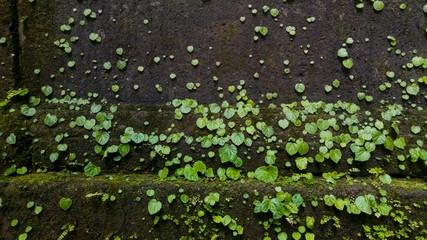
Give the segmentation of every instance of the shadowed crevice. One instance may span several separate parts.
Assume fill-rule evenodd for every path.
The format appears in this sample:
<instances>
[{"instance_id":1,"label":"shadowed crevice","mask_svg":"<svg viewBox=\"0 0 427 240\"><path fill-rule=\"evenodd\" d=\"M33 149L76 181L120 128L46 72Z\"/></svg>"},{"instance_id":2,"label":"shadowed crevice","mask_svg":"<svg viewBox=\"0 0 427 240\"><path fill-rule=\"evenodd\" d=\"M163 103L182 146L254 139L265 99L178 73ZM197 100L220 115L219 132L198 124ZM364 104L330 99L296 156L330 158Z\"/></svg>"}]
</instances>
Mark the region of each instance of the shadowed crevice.
<instances>
[{"instance_id":1,"label":"shadowed crevice","mask_svg":"<svg viewBox=\"0 0 427 240\"><path fill-rule=\"evenodd\" d=\"M10 6L11 18L10 31L12 35L13 53L13 64L12 68L13 78L15 82L15 85L20 85L21 81L21 53L22 49L20 43L21 41L19 32L20 24L20 19L18 9L18 1L16 0L10 0Z\"/></svg>"}]
</instances>

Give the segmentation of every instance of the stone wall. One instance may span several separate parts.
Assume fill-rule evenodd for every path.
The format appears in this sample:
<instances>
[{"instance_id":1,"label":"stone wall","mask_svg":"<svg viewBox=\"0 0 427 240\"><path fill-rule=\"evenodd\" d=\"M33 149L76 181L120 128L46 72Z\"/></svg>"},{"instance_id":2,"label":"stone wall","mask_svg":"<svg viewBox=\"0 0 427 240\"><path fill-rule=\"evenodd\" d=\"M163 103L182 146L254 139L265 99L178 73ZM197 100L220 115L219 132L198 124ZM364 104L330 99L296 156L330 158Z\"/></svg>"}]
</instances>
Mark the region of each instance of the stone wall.
<instances>
[{"instance_id":1,"label":"stone wall","mask_svg":"<svg viewBox=\"0 0 427 240\"><path fill-rule=\"evenodd\" d=\"M66 133L70 136L62 141L70 147L65 151L77 154L76 166L85 165L88 158L109 171L139 168L141 156L146 159L141 169L157 172L163 165L162 161L151 161L150 152L156 143L129 145L137 148L118 164L111 160L119 154L111 154L103 159L92 150L98 144L92 134L107 132L111 139L102 146L104 152L109 145L121 145L120 139L127 127L132 127L135 132L152 135L179 133L197 140L211 141L218 129L227 142L233 133L248 139L246 146L238 149L254 160L259 158L258 147L277 147L282 170L288 160L292 171L298 171L292 163L296 158L284 151L288 142L301 138L310 145L309 157L315 158L326 139L328 148L338 148L343 156L339 163L315 161L308 171L320 174L329 168L347 171L355 167L367 169L379 166L394 175L424 176L423 160L416 163L396 161L398 155L406 155L411 148L418 148L417 141L424 138L425 132L412 134L410 127L425 128L425 84L422 78L425 74L425 17L420 3L410 3L403 11L398 2L391 2L378 12L369 3L361 10L346 1L302 3L264 3L271 8L279 11L277 18L262 9L264 5L247 2L157 1L145 4L134 2L72 2L65 4L54 1L19 2L21 65L19 71L22 78L18 86L30 88L30 94L42 99L33 118L20 116L16 111L7 118L18 118L17 122L27 122L31 134L22 133L18 139L29 141L36 139L25 153L31 156L32 161L26 164L33 170L40 168L51 170L83 168L70 168L65 153L53 163L48 159L49 154L57 154L54 137ZM103 103L102 112L107 112L110 105L119 106L109 129L100 128L88 122L88 128L71 127L81 115L87 120L95 119L96 113L90 113L90 105ZM379 161L352 161L357 151L351 145L364 132L377 138L362 139L376 144L359 153L372 155L370 159L383 159ZM196 159L223 144L206 143L204 147L194 141L189 147L198 149L191 154ZM196 99L192 112L181 113L180 99ZM400 137L408 145L400 148L382 146L387 136L394 141ZM51 128L42 121L48 113L64 119ZM179 149L168 156L189 151L182 138L178 145L166 143L171 149ZM212 117L223 123L220 127L207 130L203 122ZM275 131L266 137L256 126L256 122L263 122ZM260 161L250 161L242 167L251 172L264 163ZM350 140L339 147L341 134L350 134ZM318 118L330 121L331 125L319 128ZM206 107L220 105L214 111L203 112L202 104ZM342 64L345 59L354 61L350 70ZM279 124L280 120L290 121L290 126L283 129ZM229 109L240 110L242 115L231 116ZM256 31L257 27L269 30L266 36ZM421 59L421 65L412 67L412 59ZM307 134L305 130L313 125L317 128ZM339 49L348 57L336 56ZM394 121L399 130L398 135L392 127ZM251 133L245 129L252 126L256 129ZM4 138L15 132L5 131ZM198 61L197 67L190 64L194 60ZM303 92L297 92L296 87L304 88ZM52 89L42 94L43 89ZM208 119L199 119L207 114ZM296 34L291 36L294 27Z\"/></svg>"},{"instance_id":2,"label":"stone wall","mask_svg":"<svg viewBox=\"0 0 427 240\"><path fill-rule=\"evenodd\" d=\"M171 231L169 225L137 230L125 227L97 234L103 227L93 225L92 233L85 235L96 217L86 224L73 216L97 210L85 195L73 193L72 189L82 188L86 194L100 192L101 199L112 184L96 179L81 186L68 176L72 173L118 177L123 184L122 173L134 176L162 193L163 215L150 216L147 212L137 212L133 217L158 217L200 220L212 229L216 216L230 212L245 222L245 239L272 235L276 223L267 213L257 218L252 214L255 197L245 201L250 204L243 210L227 206L226 199L236 205L242 195L258 187L265 189L259 197L275 195L274 188L292 182L289 192L302 194L308 206L313 201L323 202L330 194L345 199L347 209L360 196L372 194L394 208L391 214L379 213L380 221L365 212L359 224L342 233L334 216L337 212L344 226L349 226L356 216L325 205L279 219L280 224L298 223L284 228L288 234L304 222L306 216L313 216L318 224L330 216L336 229L325 232L317 228L313 230L318 239L327 239L335 230L338 237L362 238L372 234L361 225L376 226L376 234L383 220L393 228L395 238L398 233L398 214L405 209L405 216L414 211L425 212L425 180L396 180L405 178L424 179L427 171L426 125L427 73L427 16L425 4L415 0L404 4L399 1L266 1L262 2L217 0L135 1L62 1L56 0L12 1L0 0L0 37L7 40L0 44L0 101L10 96L11 101L0 109L0 171L8 175L0 181L5 190L0 191L1 232L8 239L19 233L7 224L18 214L23 219L27 195L18 206L12 206L15 193L24 194L18 189L30 187L29 194L36 196L51 191L52 199L68 195L79 203L72 213L68 212L60 224L52 223L57 230L66 223L77 226L74 237L85 239L121 237L150 232L150 238L161 237L161 231L169 231L178 236L202 238L211 237L232 238L227 228L185 234L182 229ZM204 208L201 196L210 195L203 187L211 182L215 185L209 192L221 192L221 207L204 218L197 218L182 206L172 213L173 204L165 205L167 195L173 194L175 182L188 185L197 210ZM414 230L412 237L426 235L416 225L427 220L424 214L415 214L405 224L405 231ZM144 207L149 200L137 193L116 199L120 206L132 206L134 198L142 198ZM47 198L39 198L49 209L43 220L56 214L57 200L47 203ZM127 222L126 215L106 207L101 217L117 213L117 221ZM349 187L353 191L348 197L336 188L333 178L341 178L339 189ZM265 225L265 231L249 227L253 218ZM32 173L66 173L55 181L55 176ZM240 196L220 190L226 184ZM40 189L35 188L46 176L50 181ZM316 183L305 186L299 178L308 178ZM127 190L135 193L139 184L133 183ZM412 184L416 187L407 194L403 190ZM45 233L35 229L33 234L39 238ZM383 187L390 193L384 201ZM25 90L12 97L12 90ZM28 222L40 221L35 214ZM59 231L51 231L48 237L56 236ZM326 186L317 193L316 185ZM366 192L363 183L373 188Z\"/></svg>"}]
</instances>

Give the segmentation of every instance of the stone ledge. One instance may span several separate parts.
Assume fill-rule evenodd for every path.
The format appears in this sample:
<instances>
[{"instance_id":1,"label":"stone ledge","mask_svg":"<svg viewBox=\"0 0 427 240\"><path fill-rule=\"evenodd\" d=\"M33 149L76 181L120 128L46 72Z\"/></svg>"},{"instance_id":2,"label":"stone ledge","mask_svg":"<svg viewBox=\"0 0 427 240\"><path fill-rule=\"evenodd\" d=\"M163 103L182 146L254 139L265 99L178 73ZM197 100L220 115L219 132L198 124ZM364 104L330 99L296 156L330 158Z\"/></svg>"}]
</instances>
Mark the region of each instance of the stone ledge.
<instances>
[{"instance_id":1,"label":"stone ledge","mask_svg":"<svg viewBox=\"0 0 427 240\"><path fill-rule=\"evenodd\" d=\"M219 167L227 167L232 165L221 164L218 155L218 146L213 145L209 148L201 148L200 143L186 144L183 139L178 143L168 143L162 140L157 144L169 146L172 150L169 156L151 158L150 153L156 144L145 142L139 144L129 143L133 147L138 147L131 150L128 156L118 162L114 161L112 156L105 158L94 153L94 148L97 144L92 135L93 130L88 130L82 127L70 128L68 124L80 116L84 116L88 119L95 118L95 114L89 112L90 106L82 106L82 110L76 111L43 105L37 107L37 114L31 118L24 117L19 112L20 105L14 105L16 113L6 113L0 117L0 127L4 131L1 137L0 146L7 155L7 160L0 164L0 172L14 164L19 167L25 166L33 172L40 168L45 168L50 171L75 170L82 171L85 164L84 160L88 159L102 168L104 172L122 172L133 173L135 168L139 168L143 172L149 172L156 173L164 167L164 162L175 157L177 153L187 154L197 160L203 160L208 167L213 167L215 172ZM365 170L359 173L353 172L354 176L369 176L367 170L374 167L382 167L389 175L405 175L413 177L425 177L427 168L421 159L414 163L408 158L403 162L397 161L398 155L403 154L409 156L408 149L417 147L415 141L424 139L422 134L412 134L409 129L412 124L425 122L427 116L418 112L405 111L403 116L394 117L393 121L400 121L400 135L406 139L407 145L405 150L390 151L379 145L369 161L349 164L345 160L354 156L349 147L341 148L335 142L335 148L341 149L343 156L338 164L331 161L309 163L307 169L300 171L294 164L296 156L291 156L286 153L285 146L289 138L304 138L311 148L306 157L314 157L322 145L319 141L319 130L314 134L303 135L304 124L320 118L325 119L332 118L327 114L307 115L307 119L301 127L296 127L291 124L285 131L277 125L278 120L286 118L279 110L269 110L262 108L260 115L243 118L235 117L229 121L222 117L222 113L216 114L226 122L233 121L237 126L233 129L227 127L227 134L238 132L238 128L244 125L244 119L251 119L254 126L257 121L265 121L274 128L276 137L284 142L268 143L263 137L261 132L257 130L256 134L260 135L258 139L253 138L253 143L251 147L239 146L238 155L245 158L250 157L244 161L242 175L254 170L258 167L264 165L265 152L260 154L255 151L260 147L270 147L277 150L277 164L282 174L289 175L293 173L310 172L319 176L324 172L336 171L347 172L354 167ZM196 120L203 115L191 113L184 116L183 120L175 120L173 108L162 105L126 105L119 106L119 111L114 114L113 126L110 130L110 139L107 146L114 144L118 145L126 127L133 127L135 131L150 135L152 132L156 135L182 132L194 138L214 133L205 128L201 129L196 126ZM54 164L49 159L49 154L56 151L57 144L54 136L66 133L70 135L60 142L68 145L67 153L61 153L60 158ZM44 117L48 112L66 120L53 128L46 127L43 122ZM75 153L81 167L70 167L67 157L68 153ZM18 145L8 145L5 140L10 133L16 133ZM334 136L348 132L345 126L340 126L342 130L336 131L329 128ZM210 151L214 151L217 156L213 158L202 158ZM393 131L390 126L392 121L384 121L385 130ZM361 112L356 115L363 123L367 117ZM175 125L172 131L167 131L171 124ZM406 165L404 171L399 168L400 164ZM285 167L286 162L291 162L292 167ZM141 156L145 158L144 164L139 161ZM143 125L145 121L151 122L148 126ZM379 110L371 116L379 116ZM181 164L171 168L185 167ZM160 114L156 109L164 109ZM253 137L245 132L245 137ZM88 135L88 139L83 139L84 135ZM351 134L352 138L358 134ZM375 160L378 156L382 160ZM248 150L248 154L243 153Z\"/></svg>"},{"instance_id":2,"label":"stone ledge","mask_svg":"<svg viewBox=\"0 0 427 240\"><path fill-rule=\"evenodd\" d=\"M211 237L219 239L261 239L266 234L275 240L276 234L273 229L279 227L290 236L300 226L305 226L307 216L315 218L313 229L306 227L306 231L315 234L316 239L366 239L368 234L381 234L378 229L369 233L366 229L381 226L386 227L391 234L406 233L410 239L422 239L427 237L427 233L422 225L427 223L427 184L425 180L392 179L392 185L383 185L376 180L365 178L341 179L334 185L321 178L305 179L294 181L289 178L283 178L272 184L266 184L251 180L231 182L211 181L192 182L176 180L161 180L153 175L106 175L90 178L77 174L32 174L16 177L0 177L0 235L7 239L14 239L23 232L26 226L31 226L32 230L28 234L31 239L57 239L63 232L60 227L68 224L74 226L75 230L69 233L65 239L112 239L120 235L122 239L137 235L139 239L192 239L210 239ZM331 194L342 199L348 198L352 203L356 197L371 194L379 201L379 191L385 191L388 204L393 207L389 215L377 217L363 213L358 215L348 214L345 208L341 211L334 207L327 207L321 197ZM300 193L306 207L300 206L298 213L270 222L271 213L254 213L254 200L262 201L265 196L275 196L275 187L281 187L282 191L292 194ZM213 222L214 216L226 216L227 214L239 225L243 227L243 235L233 236L233 231L221 223ZM162 209L157 213L151 216L147 210L147 203L154 198L162 202ZM219 201L211 208L204 206L203 199L210 193L220 193ZM60 209L58 202L62 197L72 199L71 208L66 211ZM29 210L26 206L29 201L33 201L35 205L43 208L39 215L35 215L33 206ZM176 194L176 198L170 205L166 199L172 194ZM20 223L15 227L10 226L12 219L17 219ZM336 219L322 224L321 219L325 220L328 216ZM152 197L147 196L147 190L155 190ZM314 207L310 201L318 201L318 206ZM106 201L101 200L102 194L106 194ZM110 202L112 195L116 199ZM261 220L265 225L258 225ZM88 194L96 195L88 198ZM288 221L294 221L293 226Z\"/></svg>"}]
</instances>

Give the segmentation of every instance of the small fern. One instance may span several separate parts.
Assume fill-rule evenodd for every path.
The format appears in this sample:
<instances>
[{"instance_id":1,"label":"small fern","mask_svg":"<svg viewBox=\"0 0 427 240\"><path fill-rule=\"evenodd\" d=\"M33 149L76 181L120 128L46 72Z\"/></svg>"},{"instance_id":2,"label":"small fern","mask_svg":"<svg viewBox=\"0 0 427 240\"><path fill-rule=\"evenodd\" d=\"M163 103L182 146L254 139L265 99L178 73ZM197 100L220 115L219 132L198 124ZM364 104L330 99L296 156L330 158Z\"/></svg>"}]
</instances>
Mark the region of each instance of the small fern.
<instances>
[{"instance_id":1,"label":"small fern","mask_svg":"<svg viewBox=\"0 0 427 240\"><path fill-rule=\"evenodd\" d=\"M67 225L63 225L61 228L63 231L59 237L58 236L58 240L63 240L68 234L69 233L75 230L75 225L69 224L65 224Z\"/></svg>"},{"instance_id":2,"label":"small fern","mask_svg":"<svg viewBox=\"0 0 427 240\"><path fill-rule=\"evenodd\" d=\"M9 90L7 94L6 99L0 101L0 107L2 107L6 105L10 102L12 98L19 95L19 96L23 96L29 93L27 88L20 88L18 89L13 89Z\"/></svg>"}]
</instances>

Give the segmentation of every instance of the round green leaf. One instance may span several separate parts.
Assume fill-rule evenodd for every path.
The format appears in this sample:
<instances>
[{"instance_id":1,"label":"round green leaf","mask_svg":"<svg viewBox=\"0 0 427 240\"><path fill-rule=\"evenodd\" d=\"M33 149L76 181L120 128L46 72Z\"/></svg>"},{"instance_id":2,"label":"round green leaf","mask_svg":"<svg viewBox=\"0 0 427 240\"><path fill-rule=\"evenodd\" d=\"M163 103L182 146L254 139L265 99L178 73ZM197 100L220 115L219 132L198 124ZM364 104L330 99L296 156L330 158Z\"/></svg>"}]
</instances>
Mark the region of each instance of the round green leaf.
<instances>
[{"instance_id":1,"label":"round green leaf","mask_svg":"<svg viewBox=\"0 0 427 240\"><path fill-rule=\"evenodd\" d=\"M118 149L121 156L124 157L130 152L130 145L128 144L120 144L119 147L119 149Z\"/></svg>"},{"instance_id":2,"label":"round green leaf","mask_svg":"<svg viewBox=\"0 0 427 240\"><path fill-rule=\"evenodd\" d=\"M380 203L378 207L378 211L381 215L386 216L388 216L390 212L392 209L393 208L385 203Z\"/></svg>"},{"instance_id":3,"label":"round green leaf","mask_svg":"<svg viewBox=\"0 0 427 240\"><path fill-rule=\"evenodd\" d=\"M6 143L10 144L8 145L12 145L16 144L16 135L13 133L11 133L6 139Z\"/></svg>"},{"instance_id":4,"label":"round green leaf","mask_svg":"<svg viewBox=\"0 0 427 240\"><path fill-rule=\"evenodd\" d=\"M275 166L273 166L269 165L271 166L266 166L258 167L255 172L255 176L258 180L266 183L270 183L275 181L277 179L278 175L278 168Z\"/></svg>"},{"instance_id":5,"label":"round green leaf","mask_svg":"<svg viewBox=\"0 0 427 240\"><path fill-rule=\"evenodd\" d=\"M333 195L325 195L323 198L324 201L327 206L333 206L336 201L336 197Z\"/></svg>"},{"instance_id":6,"label":"round green leaf","mask_svg":"<svg viewBox=\"0 0 427 240\"><path fill-rule=\"evenodd\" d=\"M236 180L238 180L240 178L240 174L241 170L233 168L234 167L228 167L226 170L226 176L231 179Z\"/></svg>"},{"instance_id":7,"label":"round green leaf","mask_svg":"<svg viewBox=\"0 0 427 240\"><path fill-rule=\"evenodd\" d=\"M131 135L131 139L134 143L138 144L144 141L145 139L145 135L142 133L134 133Z\"/></svg>"},{"instance_id":8,"label":"round green leaf","mask_svg":"<svg viewBox=\"0 0 427 240\"><path fill-rule=\"evenodd\" d=\"M336 88L338 88L340 85L341 84L339 80L335 79L332 83L332 86Z\"/></svg>"},{"instance_id":9,"label":"round green leaf","mask_svg":"<svg viewBox=\"0 0 427 240\"><path fill-rule=\"evenodd\" d=\"M92 12L92 10L90 9L85 9L83 12L84 16L89 16Z\"/></svg>"},{"instance_id":10,"label":"round green leaf","mask_svg":"<svg viewBox=\"0 0 427 240\"><path fill-rule=\"evenodd\" d=\"M337 53L338 57L342 57L343 58L348 57L348 53L346 49L344 48L340 48Z\"/></svg>"},{"instance_id":11,"label":"round green leaf","mask_svg":"<svg viewBox=\"0 0 427 240\"><path fill-rule=\"evenodd\" d=\"M225 145L220 148L219 151L219 155L222 163L228 162L233 160L232 159L237 155L237 147L234 145L225 144Z\"/></svg>"},{"instance_id":12,"label":"round green leaf","mask_svg":"<svg viewBox=\"0 0 427 240\"><path fill-rule=\"evenodd\" d=\"M122 60L118 60L116 66L117 64L117 68L120 70L124 70L125 69L127 65L126 61Z\"/></svg>"},{"instance_id":13,"label":"round green leaf","mask_svg":"<svg viewBox=\"0 0 427 240\"><path fill-rule=\"evenodd\" d=\"M194 59L191 61L191 65L195 67L198 66L199 62L198 59Z\"/></svg>"},{"instance_id":14,"label":"round green leaf","mask_svg":"<svg viewBox=\"0 0 427 240\"><path fill-rule=\"evenodd\" d=\"M374 1L373 6L376 11L380 11L383 10L384 6L384 2L382 1Z\"/></svg>"},{"instance_id":15,"label":"round green leaf","mask_svg":"<svg viewBox=\"0 0 427 240\"><path fill-rule=\"evenodd\" d=\"M153 215L157 213L161 210L162 206L162 203L156 199L151 199L148 204L148 211L150 215Z\"/></svg>"},{"instance_id":16,"label":"round green leaf","mask_svg":"<svg viewBox=\"0 0 427 240\"><path fill-rule=\"evenodd\" d=\"M296 154L297 153L299 148L298 149L298 144L289 142L287 143L285 148L287 153L292 156Z\"/></svg>"},{"instance_id":17,"label":"round green leaf","mask_svg":"<svg viewBox=\"0 0 427 240\"><path fill-rule=\"evenodd\" d=\"M51 86L43 86L41 89L43 93L45 96L50 96L48 95L52 94L53 90Z\"/></svg>"},{"instance_id":18,"label":"round green leaf","mask_svg":"<svg viewBox=\"0 0 427 240\"><path fill-rule=\"evenodd\" d=\"M41 206L36 206L34 210L34 213L37 215L41 213L43 209L43 207Z\"/></svg>"},{"instance_id":19,"label":"round green leaf","mask_svg":"<svg viewBox=\"0 0 427 240\"><path fill-rule=\"evenodd\" d=\"M342 154L340 150L338 149L331 149L329 153L330 159L336 163L337 163L341 160Z\"/></svg>"},{"instance_id":20,"label":"round green leaf","mask_svg":"<svg viewBox=\"0 0 427 240\"><path fill-rule=\"evenodd\" d=\"M159 170L158 174L159 178L163 179L167 178L167 177L169 173L169 169L165 167L164 168Z\"/></svg>"},{"instance_id":21,"label":"round green leaf","mask_svg":"<svg viewBox=\"0 0 427 240\"><path fill-rule=\"evenodd\" d=\"M154 196L155 192L153 189L149 189L150 190L147 190L146 194L148 194L146 195L150 197Z\"/></svg>"},{"instance_id":22,"label":"round green leaf","mask_svg":"<svg viewBox=\"0 0 427 240\"><path fill-rule=\"evenodd\" d=\"M355 204L359 210L367 214L372 214L372 210L365 196L358 196L355 201Z\"/></svg>"},{"instance_id":23,"label":"round green leaf","mask_svg":"<svg viewBox=\"0 0 427 240\"><path fill-rule=\"evenodd\" d=\"M97 132L95 136L95 138L98 144L103 145L104 145L108 142L110 138L110 134L107 132Z\"/></svg>"},{"instance_id":24,"label":"round green leaf","mask_svg":"<svg viewBox=\"0 0 427 240\"><path fill-rule=\"evenodd\" d=\"M59 202L59 206L62 210L66 211L71 207L72 203L72 199L70 198L64 198L64 197L60 199Z\"/></svg>"},{"instance_id":25,"label":"round green leaf","mask_svg":"<svg viewBox=\"0 0 427 240\"><path fill-rule=\"evenodd\" d=\"M415 95L414 96L418 94L420 90L419 86L417 84L413 83L413 84L407 86L406 88L406 92L411 95Z\"/></svg>"},{"instance_id":26,"label":"round green leaf","mask_svg":"<svg viewBox=\"0 0 427 240\"><path fill-rule=\"evenodd\" d=\"M421 132L421 127L419 126L414 126L416 125L412 126L411 127L411 131L413 134L417 134Z\"/></svg>"},{"instance_id":27,"label":"round green leaf","mask_svg":"<svg viewBox=\"0 0 427 240\"><path fill-rule=\"evenodd\" d=\"M243 143L245 138L243 133L233 133L230 138L233 143L237 146L239 146Z\"/></svg>"},{"instance_id":28,"label":"round green leaf","mask_svg":"<svg viewBox=\"0 0 427 240\"><path fill-rule=\"evenodd\" d=\"M259 33L264 36L266 36L268 33L268 28L264 26L261 26L259 30Z\"/></svg>"},{"instance_id":29,"label":"round green leaf","mask_svg":"<svg viewBox=\"0 0 427 240\"><path fill-rule=\"evenodd\" d=\"M49 113L45 116L44 121L45 125L49 127L51 127L55 125L56 124L58 120L56 116L57 115L54 115Z\"/></svg>"},{"instance_id":30,"label":"round green leaf","mask_svg":"<svg viewBox=\"0 0 427 240\"><path fill-rule=\"evenodd\" d=\"M295 90L299 93L303 93L305 90L305 85L302 83L297 83L295 86Z\"/></svg>"},{"instance_id":31,"label":"round green leaf","mask_svg":"<svg viewBox=\"0 0 427 240\"><path fill-rule=\"evenodd\" d=\"M117 48L116 50L116 54L120 56L124 53L124 52L123 48Z\"/></svg>"},{"instance_id":32,"label":"round green leaf","mask_svg":"<svg viewBox=\"0 0 427 240\"><path fill-rule=\"evenodd\" d=\"M18 219L14 219L12 220L10 225L13 227L17 226L18 222L19 223Z\"/></svg>"},{"instance_id":33,"label":"round green leaf","mask_svg":"<svg viewBox=\"0 0 427 240\"><path fill-rule=\"evenodd\" d=\"M58 152L54 152L49 155L49 159L52 163L53 162L57 161L59 157L59 153Z\"/></svg>"},{"instance_id":34,"label":"round green leaf","mask_svg":"<svg viewBox=\"0 0 427 240\"><path fill-rule=\"evenodd\" d=\"M36 111L36 109L35 108L31 108L26 105L23 105L21 108L21 115L22 113L25 117L26 116L30 117L35 115Z\"/></svg>"},{"instance_id":35,"label":"round green leaf","mask_svg":"<svg viewBox=\"0 0 427 240\"><path fill-rule=\"evenodd\" d=\"M16 173L20 175L22 175L26 173L27 173L27 167L23 166L24 167L18 168L16 169Z\"/></svg>"},{"instance_id":36,"label":"round green leaf","mask_svg":"<svg viewBox=\"0 0 427 240\"><path fill-rule=\"evenodd\" d=\"M391 184L392 180L390 176L391 175L385 174L381 175L380 174L379 179L380 181L385 184Z\"/></svg>"},{"instance_id":37,"label":"round green leaf","mask_svg":"<svg viewBox=\"0 0 427 240\"><path fill-rule=\"evenodd\" d=\"M191 53L194 51L194 47L192 46L188 46L187 49L188 52Z\"/></svg>"},{"instance_id":38,"label":"round green leaf","mask_svg":"<svg viewBox=\"0 0 427 240\"><path fill-rule=\"evenodd\" d=\"M270 11L270 15L273 17L277 17L279 14L279 10L276 8L272 8Z\"/></svg>"},{"instance_id":39,"label":"round green leaf","mask_svg":"<svg viewBox=\"0 0 427 240\"><path fill-rule=\"evenodd\" d=\"M18 236L18 240L26 240L28 237L27 233L23 233Z\"/></svg>"},{"instance_id":40,"label":"round green leaf","mask_svg":"<svg viewBox=\"0 0 427 240\"><path fill-rule=\"evenodd\" d=\"M363 161L361 162L367 161L369 160L371 155L370 154L366 149L362 149L358 151L355 154L355 160L358 161Z\"/></svg>"},{"instance_id":41,"label":"round green leaf","mask_svg":"<svg viewBox=\"0 0 427 240\"><path fill-rule=\"evenodd\" d=\"M278 121L279 127L283 128L281 129L286 129L289 125L289 121L286 119L282 119Z\"/></svg>"},{"instance_id":42,"label":"round green leaf","mask_svg":"<svg viewBox=\"0 0 427 240\"><path fill-rule=\"evenodd\" d=\"M91 162L90 162L85 166L84 171L86 175L87 176L91 177L99 175L101 171L101 168L95 165Z\"/></svg>"},{"instance_id":43,"label":"round green leaf","mask_svg":"<svg viewBox=\"0 0 427 240\"><path fill-rule=\"evenodd\" d=\"M120 87L118 85L114 84L113 86L112 84L111 90L115 93L117 93L119 91Z\"/></svg>"},{"instance_id":44,"label":"round green leaf","mask_svg":"<svg viewBox=\"0 0 427 240\"><path fill-rule=\"evenodd\" d=\"M67 151L68 147L68 145L66 144L58 144L57 149L59 151L63 152Z\"/></svg>"},{"instance_id":45,"label":"round green leaf","mask_svg":"<svg viewBox=\"0 0 427 240\"><path fill-rule=\"evenodd\" d=\"M351 69L353 65L353 61L350 57L349 59L346 59L342 61L343 66L348 69Z\"/></svg>"},{"instance_id":46,"label":"round green leaf","mask_svg":"<svg viewBox=\"0 0 427 240\"><path fill-rule=\"evenodd\" d=\"M305 170L307 167L308 163L308 159L304 157L298 157L297 159L296 157L295 163L296 161L296 165L299 170Z\"/></svg>"},{"instance_id":47,"label":"round green leaf","mask_svg":"<svg viewBox=\"0 0 427 240\"><path fill-rule=\"evenodd\" d=\"M111 70L112 66L111 62L105 62L104 64L103 62L103 67L106 71Z\"/></svg>"}]
</instances>

